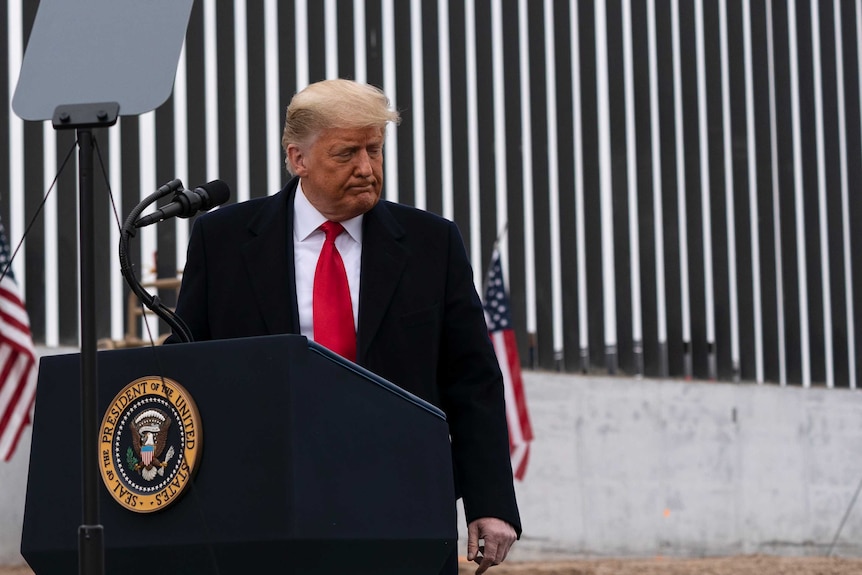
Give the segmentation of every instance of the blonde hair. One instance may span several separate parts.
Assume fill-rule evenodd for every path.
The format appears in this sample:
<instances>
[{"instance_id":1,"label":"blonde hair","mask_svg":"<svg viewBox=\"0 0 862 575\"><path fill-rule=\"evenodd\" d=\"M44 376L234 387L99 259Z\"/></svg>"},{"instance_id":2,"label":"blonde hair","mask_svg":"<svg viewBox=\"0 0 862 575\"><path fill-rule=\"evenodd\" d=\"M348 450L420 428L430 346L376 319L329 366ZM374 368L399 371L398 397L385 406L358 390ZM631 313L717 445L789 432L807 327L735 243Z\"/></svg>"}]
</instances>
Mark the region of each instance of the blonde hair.
<instances>
[{"instance_id":1,"label":"blonde hair","mask_svg":"<svg viewBox=\"0 0 862 575\"><path fill-rule=\"evenodd\" d=\"M374 86L343 79L323 80L313 84L295 94L287 108L282 140L282 145L286 155L289 144L308 145L324 130L334 128L359 128L379 126L383 132L387 123L391 122L397 125L400 121L399 112L390 107L390 101L380 89ZM287 156L285 162L288 171L293 173Z\"/></svg>"}]
</instances>

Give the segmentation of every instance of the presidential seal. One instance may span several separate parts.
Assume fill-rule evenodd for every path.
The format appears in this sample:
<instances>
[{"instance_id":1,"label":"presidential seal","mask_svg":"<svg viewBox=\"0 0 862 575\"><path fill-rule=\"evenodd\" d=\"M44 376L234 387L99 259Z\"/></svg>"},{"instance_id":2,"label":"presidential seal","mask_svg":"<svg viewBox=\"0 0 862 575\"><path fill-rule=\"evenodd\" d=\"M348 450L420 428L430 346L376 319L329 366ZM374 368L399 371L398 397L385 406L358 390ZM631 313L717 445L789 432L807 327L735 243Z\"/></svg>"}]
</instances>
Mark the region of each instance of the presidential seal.
<instances>
[{"instance_id":1,"label":"presidential seal","mask_svg":"<svg viewBox=\"0 0 862 575\"><path fill-rule=\"evenodd\" d=\"M202 431L199 413L191 396L181 385L170 379L157 376L146 376L130 383L118 393L103 417L100 436L100 469L104 484L114 499L125 508L140 513L149 513L166 508L181 496L189 484L198 466L202 449Z\"/></svg>"}]
</instances>

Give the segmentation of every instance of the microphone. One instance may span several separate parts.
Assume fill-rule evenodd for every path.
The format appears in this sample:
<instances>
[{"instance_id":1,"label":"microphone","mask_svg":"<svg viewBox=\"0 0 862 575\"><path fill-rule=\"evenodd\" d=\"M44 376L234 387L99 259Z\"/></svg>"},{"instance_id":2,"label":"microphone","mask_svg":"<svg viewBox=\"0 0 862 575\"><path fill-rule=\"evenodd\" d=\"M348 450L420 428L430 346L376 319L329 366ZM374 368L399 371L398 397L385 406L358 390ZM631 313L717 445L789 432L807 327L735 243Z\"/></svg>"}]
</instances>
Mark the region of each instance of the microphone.
<instances>
[{"instance_id":1,"label":"microphone","mask_svg":"<svg viewBox=\"0 0 862 575\"><path fill-rule=\"evenodd\" d=\"M199 212L205 212L228 201L230 194L230 188L226 183L220 180L215 180L191 190L181 190L176 192L172 202L148 215L140 218L133 224L138 229L173 217L188 218Z\"/></svg>"},{"instance_id":2,"label":"microphone","mask_svg":"<svg viewBox=\"0 0 862 575\"><path fill-rule=\"evenodd\" d=\"M158 188L157 193L160 197L168 194L172 192L176 192L183 189L183 182L179 179L174 179Z\"/></svg>"}]
</instances>

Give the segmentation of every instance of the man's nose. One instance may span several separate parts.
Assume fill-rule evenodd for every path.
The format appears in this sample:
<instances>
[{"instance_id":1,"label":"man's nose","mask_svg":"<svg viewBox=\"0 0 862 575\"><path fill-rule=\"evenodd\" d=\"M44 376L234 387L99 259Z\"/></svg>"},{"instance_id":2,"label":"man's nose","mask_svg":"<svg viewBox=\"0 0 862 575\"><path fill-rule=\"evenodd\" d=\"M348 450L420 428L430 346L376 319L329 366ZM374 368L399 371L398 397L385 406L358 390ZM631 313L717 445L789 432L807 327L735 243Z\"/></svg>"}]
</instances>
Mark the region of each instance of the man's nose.
<instances>
[{"instance_id":1,"label":"man's nose","mask_svg":"<svg viewBox=\"0 0 862 575\"><path fill-rule=\"evenodd\" d=\"M366 175L367 176L373 174L371 158L366 150L360 150L356 155L356 172L362 175Z\"/></svg>"}]
</instances>

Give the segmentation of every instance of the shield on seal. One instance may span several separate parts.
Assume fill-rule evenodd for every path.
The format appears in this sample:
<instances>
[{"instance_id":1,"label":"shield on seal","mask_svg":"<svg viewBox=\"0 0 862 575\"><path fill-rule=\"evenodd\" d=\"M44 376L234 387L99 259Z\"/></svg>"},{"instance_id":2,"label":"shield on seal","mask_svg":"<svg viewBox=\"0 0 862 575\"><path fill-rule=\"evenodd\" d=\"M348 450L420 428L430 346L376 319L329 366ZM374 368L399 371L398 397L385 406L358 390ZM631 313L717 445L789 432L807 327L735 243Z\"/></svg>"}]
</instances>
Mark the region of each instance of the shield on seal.
<instances>
[{"instance_id":1,"label":"shield on seal","mask_svg":"<svg viewBox=\"0 0 862 575\"><path fill-rule=\"evenodd\" d=\"M154 451L154 444L147 444L142 446L141 450L141 454L143 462L145 466L149 466L152 462ZM149 441L152 441L151 437Z\"/></svg>"}]
</instances>

